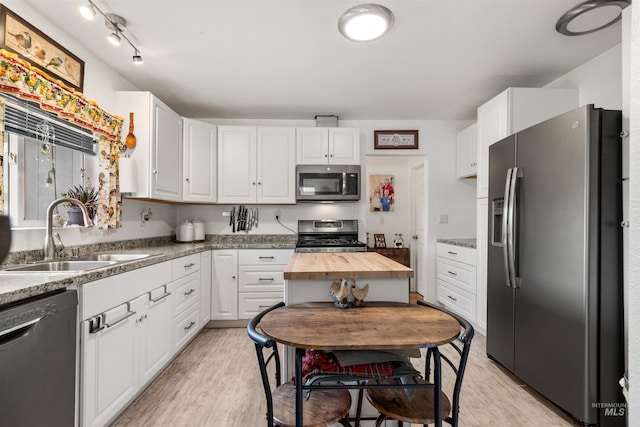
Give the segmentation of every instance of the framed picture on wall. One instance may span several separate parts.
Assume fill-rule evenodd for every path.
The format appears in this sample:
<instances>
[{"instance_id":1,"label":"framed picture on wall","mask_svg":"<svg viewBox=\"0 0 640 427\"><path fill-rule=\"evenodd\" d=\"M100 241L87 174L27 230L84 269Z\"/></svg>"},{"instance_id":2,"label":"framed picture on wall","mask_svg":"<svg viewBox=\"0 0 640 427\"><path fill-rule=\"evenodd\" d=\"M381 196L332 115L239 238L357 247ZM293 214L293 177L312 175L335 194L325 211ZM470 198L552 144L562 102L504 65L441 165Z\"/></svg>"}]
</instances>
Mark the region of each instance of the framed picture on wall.
<instances>
[{"instance_id":1,"label":"framed picture on wall","mask_svg":"<svg viewBox=\"0 0 640 427\"><path fill-rule=\"evenodd\" d=\"M384 234L374 234L374 242L375 248L386 248L386 243Z\"/></svg>"},{"instance_id":2,"label":"framed picture on wall","mask_svg":"<svg viewBox=\"0 0 640 427\"><path fill-rule=\"evenodd\" d=\"M395 191L394 187L395 183L394 175L390 175L370 175L370 212L394 212L395 196Z\"/></svg>"},{"instance_id":3,"label":"framed picture on wall","mask_svg":"<svg viewBox=\"0 0 640 427\"><path fill-rule=\"evenodd\" d=\"M65 48L4 6L0 4L0 48L16 53L23 59L52 77L61 81L70 88L82 92L84 75L84 62Z\"/></svg>"},{"instance_id":4,"label":"framed picture on wall","mask_svg":"<svg viewBox=\"0 0 640 427\"><path fill-rule=\"evenodd\" d=\"M418 149L418 130L374 130L374 149Z\"/></svg>"}]
</instances>

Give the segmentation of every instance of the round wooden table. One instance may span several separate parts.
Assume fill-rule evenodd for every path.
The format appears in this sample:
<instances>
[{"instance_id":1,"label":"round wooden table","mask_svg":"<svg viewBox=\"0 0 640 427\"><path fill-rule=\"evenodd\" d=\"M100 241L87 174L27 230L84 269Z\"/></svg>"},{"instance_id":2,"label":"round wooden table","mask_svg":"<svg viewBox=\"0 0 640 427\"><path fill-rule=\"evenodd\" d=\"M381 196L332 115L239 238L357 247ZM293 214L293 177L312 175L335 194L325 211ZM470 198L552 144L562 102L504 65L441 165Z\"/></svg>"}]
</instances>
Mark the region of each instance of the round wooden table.
<instances>
[{"instance_id":1,"label":"round wooden table","mask_svg":"<svg viewBox=\"0 0 640 427\"><path fill-rule=\"evenodd\" d=\"M390 302L367 302L364 307L341 309L330 303L304 303L281 307L269 312L261 319L259 326L263 333L275 341L296 348L295 367L296 378L302 378L302 357L306 349L325 350L378 350L408 348L436 348L441 345L454 341L460 335L460 324L455 318L440 310L424 306ZM302 427L302 390L314 387L303 385L301 381L296 381L296 405L297 425ZM437 350L434 355L435 367L434 371L435 397L439 401L441 387L440 358ZM441 426L441 416L437 416L436 425Z\"/></svg>"}]
</instances>

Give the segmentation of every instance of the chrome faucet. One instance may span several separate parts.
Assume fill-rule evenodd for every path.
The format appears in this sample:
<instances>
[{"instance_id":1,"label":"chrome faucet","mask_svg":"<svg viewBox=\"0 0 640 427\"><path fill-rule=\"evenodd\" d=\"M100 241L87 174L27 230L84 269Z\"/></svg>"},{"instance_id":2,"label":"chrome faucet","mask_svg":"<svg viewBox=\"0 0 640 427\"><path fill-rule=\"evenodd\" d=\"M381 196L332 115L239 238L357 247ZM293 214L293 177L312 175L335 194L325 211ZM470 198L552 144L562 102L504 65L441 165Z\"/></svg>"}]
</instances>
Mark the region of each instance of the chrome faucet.
<instances>
[{"instance_id":1,"label":"chrome faucet","mask_svg":"<svg viewBox=\"0 0 640 427\"><path fill-rule=\"evenodd\" d=\"M88 227L93 226L93 222L89 217L88 211L85 205L77 199L65 197L61 197L51 202L46 211L46 230L44 244L44 260L52 260L55 258L56 248L53 236L53 213L56 206L61 203L68 203L76 205L80 207L83 215L84 225Z\"/></svg>"}]
</instances>

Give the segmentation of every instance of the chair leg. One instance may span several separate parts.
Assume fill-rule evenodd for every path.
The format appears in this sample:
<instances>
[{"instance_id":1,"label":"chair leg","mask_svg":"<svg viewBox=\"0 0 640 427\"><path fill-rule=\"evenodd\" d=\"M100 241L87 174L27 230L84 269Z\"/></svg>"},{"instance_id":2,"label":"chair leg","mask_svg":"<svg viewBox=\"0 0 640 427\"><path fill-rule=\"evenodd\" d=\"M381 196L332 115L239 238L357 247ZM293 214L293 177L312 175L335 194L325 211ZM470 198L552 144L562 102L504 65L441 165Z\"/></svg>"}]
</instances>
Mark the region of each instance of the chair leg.
<instances>
[{"instance_id":1,"label":"chair leg","mask_svg":"<svg viewBox=\"0 0 640 427\"><path fill-rule=\"evenodd\" d=\"M345 427L352 427L351 423L349 422L347 418L344 418L340 420L339 423L340 424Z\"/></svg>"},{"instance_id":2,"label":"chair leg","mask_svg":"<svg viewBox=\"0 0 640 427\"><path fill-rule=\"evenodd\" d=\"M363 395L364 391L363 389L359 389L356 416L356 422L355 427L360 427L361 414L362 408Z\"/></svg>"}]
</instances>

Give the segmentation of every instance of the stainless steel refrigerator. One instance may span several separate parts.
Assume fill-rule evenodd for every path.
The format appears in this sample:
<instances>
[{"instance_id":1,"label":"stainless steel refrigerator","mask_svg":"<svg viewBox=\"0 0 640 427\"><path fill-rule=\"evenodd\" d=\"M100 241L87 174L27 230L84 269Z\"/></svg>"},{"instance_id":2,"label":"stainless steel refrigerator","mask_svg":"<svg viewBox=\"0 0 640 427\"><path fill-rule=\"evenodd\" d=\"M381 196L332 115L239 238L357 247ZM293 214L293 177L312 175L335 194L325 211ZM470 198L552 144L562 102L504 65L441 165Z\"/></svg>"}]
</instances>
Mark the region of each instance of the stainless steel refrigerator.
<instances>
[{"instance_id":1,"label":"stainless steel refrigerator","mask_svg":"<svg viewBox=\"0 0 640 427\"><path fill-rule=\"evenodd\" d=\"M587 105L524 130L492 145L489 151L489 185L487 354L527 384L577 419L587 424L606 426L625 426L624 398L617 381L624 375L622 280L622 199L621 166L621 113Z\"/></svg>"}]
</instances>

